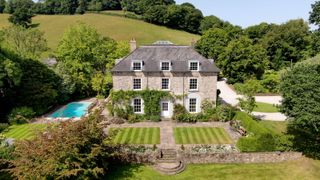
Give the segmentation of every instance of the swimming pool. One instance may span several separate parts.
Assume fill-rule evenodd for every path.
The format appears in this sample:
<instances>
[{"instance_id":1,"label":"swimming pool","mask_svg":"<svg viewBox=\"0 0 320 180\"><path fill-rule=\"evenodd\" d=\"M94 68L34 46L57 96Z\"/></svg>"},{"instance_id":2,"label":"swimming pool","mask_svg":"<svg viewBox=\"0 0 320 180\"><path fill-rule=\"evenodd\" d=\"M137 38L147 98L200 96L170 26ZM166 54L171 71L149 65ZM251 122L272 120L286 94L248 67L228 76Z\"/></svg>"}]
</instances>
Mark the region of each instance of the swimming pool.
<instances>
[{"instance_id":1,"label":"swimming pool","mask_svg":"<svg viewBox=\"0 0 320 180\"><path fill-rule=\"evenodd\" d=\"M80 118L87 114L89 106L93 103L91 102L74 102L70 103L65 106L64 106L56 111L50 115L49 116L49 117L54 118Z\"/></svg>"}]
</instances>

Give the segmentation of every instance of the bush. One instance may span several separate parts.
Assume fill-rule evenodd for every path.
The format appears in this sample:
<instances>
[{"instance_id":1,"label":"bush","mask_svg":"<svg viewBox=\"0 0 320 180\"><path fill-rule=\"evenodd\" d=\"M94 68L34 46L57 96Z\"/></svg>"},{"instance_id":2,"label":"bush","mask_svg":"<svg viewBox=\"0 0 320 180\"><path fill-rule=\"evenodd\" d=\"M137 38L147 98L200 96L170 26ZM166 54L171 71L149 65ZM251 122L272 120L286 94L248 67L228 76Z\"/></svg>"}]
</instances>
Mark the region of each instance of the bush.
<instances>
[{"instance_id":1,"label":"bush","mask_svg":"<svg viewBox=\"0 0 320 180\"><path fill-rule=\"evenodd\" d=\"M202 108L203 113L210 115L212 115L216 113L216 106L215 102L211 101L207 99L203 101L201 105L201 110Z\"/></svg>"},{"instance_id":2,"label":"bush","mask_svg":"<svg viewBox=\"0 0 320 180\"><path fill-rule=\"evenodd\" d=\"M186 109L183 105L179 104L175 104L174 106L174 110L173 115L174 113L173 118L174 120L178 120L178 116L183 115L181 114L186 114L188 113Z\"/></svg>"},{"instance_id":3,"label":"bush","mask_svg":"<svg viewBox=\"0 0 320 180\"><path fill-rule=\"evenodd\" d=\"M133 113L133 110L131 106L126 106L124 107L117 107L113 109L114 114L118 117L123 119L127 119L128 120L130 115L134 114Z\"/></svg>"},{"instance_id":4,"label":"bush","mask_svg":"<svg viewBox=\"0 0 320 180\"><path fill-rule=\"evenodd\" d=\"M17 107L19 108L14 108L11 112L8 117L10 125L11 124L22 124L27 123L34 117L36 113L34 112L32 108L26 107Z\"/></svg>"},{"instance_id":5,"label":"bush","mask_svg":"<svg viewBox=\"0 0 320 180\"><path fill-rule=\"evenodd\" d=\"M261 81L261 85L269 92L275 93L279 93L280 85L280 75L276 72L269 72L264 74Z\"/></svg>"},{"instance_id":6,"label":"bush","mask_svg":"<svg viewBox=\"0 0 320 180\"><path fill-rule=\"evenodd\" d=\"M9 127L9 124L7 123L0 123L0 133Z\"/></svg>"},{"instance_id":7,"label":"bush","mask_svg":"<svg viewBox=\"0 0 320 180\"><path fill-rule=\"evenodd\" d=\"M224 122L232 120L235 115L235 113L236 109L233 107L232 106L223 104L223 105L218 106L216 109L216 113L217 117L219 120L220 121Z\"/></svg>"},{"instance_id":8,"label":"bush","mask_svg":"<svg viewBox=\"0 0 320 180\"><path fill-rule=\"evenodd\" d=\"M263 86L259 80L253 79L249 79L251 80L248 80L243 83L238 83L234 84L234 87L238 93L243 94L248 94L248 93L252 94L261 93L265 93L269 91L264 87Z\"/></svg>"}]
</instances>

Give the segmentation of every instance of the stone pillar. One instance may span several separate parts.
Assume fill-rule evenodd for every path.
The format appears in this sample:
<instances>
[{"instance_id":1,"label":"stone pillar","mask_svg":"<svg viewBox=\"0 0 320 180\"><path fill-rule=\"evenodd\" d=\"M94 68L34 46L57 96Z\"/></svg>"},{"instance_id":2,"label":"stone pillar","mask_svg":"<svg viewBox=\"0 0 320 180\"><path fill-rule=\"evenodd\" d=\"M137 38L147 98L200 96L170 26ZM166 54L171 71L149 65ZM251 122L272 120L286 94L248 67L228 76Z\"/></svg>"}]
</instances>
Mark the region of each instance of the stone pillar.
<instances>
[{"instance_id":1,"label":"stone pillar","mask_svg":"<svg viewBox=\"0 0 320 180\"><path fill-rule=\"evenodd\" d=\"M132 38L130 41L130 52L133 52L137 47L137 43L135 39L136 38Z\"/></svg>"}]
</instances>

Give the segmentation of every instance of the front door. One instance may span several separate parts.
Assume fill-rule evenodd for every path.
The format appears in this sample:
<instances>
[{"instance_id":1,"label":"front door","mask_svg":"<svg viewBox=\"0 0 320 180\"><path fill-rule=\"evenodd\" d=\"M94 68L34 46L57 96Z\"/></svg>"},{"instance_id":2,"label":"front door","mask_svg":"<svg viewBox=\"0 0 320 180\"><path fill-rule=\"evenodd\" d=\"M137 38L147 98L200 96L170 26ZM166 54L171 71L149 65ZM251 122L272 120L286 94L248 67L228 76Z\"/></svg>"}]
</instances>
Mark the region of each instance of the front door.
<instances>
[{"instance_id":1,"label":"front door","mask_svg":"<svg viewBox=\"0 0 320 180\"><path fill-rule=\"evenodd\" d=\"M167 118L171 117L170 116L170 105L169 101L161 101L161 116Z\"/></svg>"}]
</instances>

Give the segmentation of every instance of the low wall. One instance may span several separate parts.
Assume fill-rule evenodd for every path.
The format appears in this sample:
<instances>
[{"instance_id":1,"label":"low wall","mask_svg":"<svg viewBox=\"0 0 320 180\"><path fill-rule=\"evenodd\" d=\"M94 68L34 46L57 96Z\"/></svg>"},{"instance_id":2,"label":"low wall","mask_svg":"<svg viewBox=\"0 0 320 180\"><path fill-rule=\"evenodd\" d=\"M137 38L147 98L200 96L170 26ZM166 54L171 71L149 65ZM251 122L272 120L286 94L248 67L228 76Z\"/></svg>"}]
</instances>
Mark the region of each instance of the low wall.
<instances>
[{"instance_id":1,"label":"low wall","mask_svg":"<svg viewBox=\"0 0 320 180\"><path fill-rule=\"evenodd\" d=\"M193 153L179 152L177 159L187 164L199 164L222 163L276 163L288 161L292 160L296 160L302 157L302 153L296 152L280 152L252 153ZM152 164L156 163L159 156L157 152L143 154L145 153L131 153L125 158L125 162L137 163L146 164Z\"/></svg>"},{"instance_id":2,"label":"low wall","mask_svg":"<svg viewBox=\"0 0 320 180\"><path fill-rule=\"evenodd\" d=\"M188 164L193 163L191 164L212 163L275 163L287 161L294 160L298 159L302 157L302 153L294 152L267 152L265 153L201 153L194 154L192 153L179 153L179 157L178 158L182 161Z\"/></svg>"}]
</instances>

